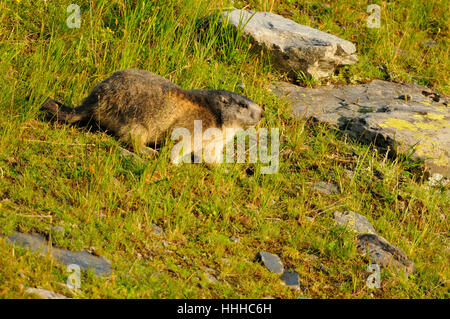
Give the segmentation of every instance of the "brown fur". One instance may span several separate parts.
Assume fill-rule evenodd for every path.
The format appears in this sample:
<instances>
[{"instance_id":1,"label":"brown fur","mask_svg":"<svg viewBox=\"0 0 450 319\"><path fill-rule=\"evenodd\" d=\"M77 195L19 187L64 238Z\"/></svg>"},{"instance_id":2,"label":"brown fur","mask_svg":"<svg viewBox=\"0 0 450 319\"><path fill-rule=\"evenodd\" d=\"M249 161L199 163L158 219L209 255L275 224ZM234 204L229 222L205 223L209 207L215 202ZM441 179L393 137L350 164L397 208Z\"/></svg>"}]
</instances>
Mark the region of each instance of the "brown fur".
<instances>
[{"instance_id":1,"label":"brown fur","mask_svg":"<svg viewBox=\"0 0 450 319\"><path fill-rule=\"evenodd\" d=\"M227 127L237 127L246 128L257 124L263 115L263 110L255 103L249 99L233 92L218 90L185 90L161 76L142 70L129 69L116 72L108 78L94 87L89 95L78 108L70 108L49 98L42 106L46 111L54 116L57 121L72 123L83 121L94 121L104 128L113 133L122 141L132 146L138 150L146 144L159 144L175 127L184 127L193 132L194 120L202 120L203 129L214 127L223 129Z\"/></svg>"}]
</instances>

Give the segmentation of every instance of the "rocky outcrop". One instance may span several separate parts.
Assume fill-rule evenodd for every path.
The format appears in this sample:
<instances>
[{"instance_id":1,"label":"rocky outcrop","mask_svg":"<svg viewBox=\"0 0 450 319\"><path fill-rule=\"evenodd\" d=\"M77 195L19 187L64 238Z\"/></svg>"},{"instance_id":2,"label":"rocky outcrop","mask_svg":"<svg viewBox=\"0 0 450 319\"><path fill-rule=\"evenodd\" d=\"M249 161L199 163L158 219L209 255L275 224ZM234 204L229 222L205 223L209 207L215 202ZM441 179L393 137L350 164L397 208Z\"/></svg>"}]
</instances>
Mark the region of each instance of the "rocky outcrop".
<instances>
[{"instance_id":1,"label":"rocky outcrop","mask_svg":"<svg viewBox=\"0 0 450 319\"><path fill-rule=\"evenodd\" d=\"M326 77L333 73L337 66L353 64L358 61L355 54L356 49L353 43L322 31L303 25L298 24L279 15L267 12L257 12L242 10L232 10L223 13L220 22L227 21L229 25L235 28L241 28L244 36L248 36L254 44L263 49L271 55L274 64L281 72L286 72L291 76L295 78L300 71L315 78Z\"/></svg>"},{"instance_id":2,"label":"rocky outcrop","mask_svg":"<svg viewBox=\"0 0 450 319\"><path fill-rule=\"evenodd\" d=\"M446 177L450 177L450 110L448 106L448 98L417 84L397 83L375 80L367 84L340 86L331 86L316 88L306 88L282 82L271 86L273 93L280 97L286 97L292 104L293 115L297 117L310 118L333 125L363 143L372 143L382 151L390 151L393 156L399 153L408 154L414 151L411 158L423 160L426 167L430 173L441 174Z\"/></svg>"},{"instance_id":3,"label":"rocky outcrop","mask_svg":"<svg viewBox=\"0 0 450 319\"><path fill-rule=\"evenodd\" d=\"M413 262L398 248L387 241L387 240L380 236L372 234L364 234L359 236L358 237L358 249L364 254L368 255L372 262L377 264L383 267L389 267L394 268L398 270L402 270L409 274L415 272L415 266Z\"/></svg>"},{"instance_id":4,"label":"rocky outcrop","mask_svg":"<svg viewBox=\"0 0 450 319\"><path fill-rule=\"evenodd\" d=\"M367 218L357 213L351 212L343 212L335 211L333 215L335 222L341 226L345 227L354 231L358 233L363 233L376 234L375 230L371 223L367 219Z\"/></svg>"},{"instance_id":5,"label":"rocky outcrop","mask_svg":"<svg viewBox=\"0 0 450 319\"><path fill-rule=\"evenodd\" d=\"M29 234L16 232L5 239L6 241L16 245L21 246L34 252L40 252L41 255L49 255L66 265L77 264L81 269L85 270L92 269L95 274L99 276L106 276L112 274L112 265L108 260L102 257L96 256L86 251L75 252L62 248L53 247L44 237L38 234Z\"/></svg>"}]
</instances>

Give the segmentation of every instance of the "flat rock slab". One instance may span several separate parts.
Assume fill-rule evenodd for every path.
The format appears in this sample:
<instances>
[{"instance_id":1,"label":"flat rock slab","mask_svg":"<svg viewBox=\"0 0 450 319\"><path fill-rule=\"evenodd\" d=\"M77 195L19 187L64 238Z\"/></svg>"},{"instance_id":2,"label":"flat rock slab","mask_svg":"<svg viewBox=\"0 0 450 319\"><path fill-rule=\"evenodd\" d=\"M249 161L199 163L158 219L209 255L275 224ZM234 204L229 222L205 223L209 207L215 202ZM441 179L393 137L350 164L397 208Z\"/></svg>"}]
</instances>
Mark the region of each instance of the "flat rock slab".
<instances>
[{"instance_id":1,"label":"flat rock slab","mask_svg":"<svg viewBox=\"0 0 450 319\"><path fill-rule=\"evenodd\" d=\"M284 282L286 286L291 287L296 289L300 289L299 275L298 274L296 271L290 269L286 269L280 279Z\"/></svg>"},{"instance_id":2,"label":"flat rock slab","mask_svg":"<svg viewBox=\"0 0 450 319\"><path fill-rule=\"evenodd\" d=\"M380 266L385 267L392 267L397 269L402 270L409 274L415 271L415 267L413 262L409 260L407 256L398 248L387 241L387 240L380 236L372 234L365 234L358 236L358 249L364 254L369 256L372 261Z\"/></svg>"},{"instance_id":3,"label":"flat rock slab","mask_svg":"<svg viewBox=\"0 0 450 319\"><path fill-rule=\"evenodd\" d=\"M24 291L27 293L37 295L39 298L44 299L69 299L69 298L65 296L45 289L37 288L29 288Z\"/></svg>"},{"instance_id":4,"label":"flat rock slab","mask_svg":"<svg viewBox=\"0 0 450 319\"><path fill-rule=\"evenodd\" d=\"M337 66L342 65L354 64L358 61L355 54L356 49L353 43L322 31L303 25L298 24L291 20L283 17L279 15L267 12L256 12L244 10L223 11L220 21L227 21L232 27L241 29L244 36L249 36L253 43L257 46L269 52L273 59L274 66L283 72L287 72L292 76L296 77L296 72L301 71L316 78L328 77L334 70Z\"/></svg>"},{"instance_id":5,"label":"flat rock slab","mask_svg":"<svg viewBox=\"0 0 450 319\"><path fill-rule=\"evenodd\" d=\"M66 265L75 264L84 270L92 269L97 276L109 276L112 272L112 264L105 258L93 255L85 251L75 252L62 248L52 247L44 237L38 234L30 234L15 232L14 234L6 238L7 241L15 245L19 245L32 251L40 251L42 256L49 254L54 258Z\"/></svg>"},{"instance_id":6,"label":"flat rock slab","mask_svg":"<svg viewBox=\"0 0 450 319\"><path fill-rule=\"evenodd\" d=\"M261 261L262 263L268 270L277 274L282 274L284 270L284 267L280 259L277 255L267 252L262 251L257 253L257 260Z\"/></svg>"},{"instance_id":7,"label":"flat rock slab","mask_svg":"<svg viewBox=\"0 0 450 319\"><path fill-rule=\"evenodd\" d=\"M338 194L339 192L338 186L336 184L323 182L319 181L321 182L317 182L313 185L313 189L323 194L327 195Z\"/></svg>"},{"instance_id":8,"label":"flat rock slab","mask_svg":"<svg viewBox=\"0 0 450 319\"><path fill-rule=\"evenodd\" d=\"M437 173L450 178L450 109L448 105L449 98L432 91L429 88L415 84L389 82L380 80L375 80L367 84L338 86L331 86L316 88L306 88L283 82L271 85L272 92L279 97L286 97L292 104L292 111L294 116L302 118L312 118L320 122L328 123L360 141L368 144L372 143L383 152L390 151L394 155L399 153L408 154L414 149L413 159L423 160L425 168L432 174Z\"/></svg>"},{"instance_id":9,"label":"flat rock slab","mask_svg":"<svg viewBox=\"0 0 450 319\"><path fill-rule=\"evenodd\" d=\"M336 223L342 226L350 229L362 234L367 233L372 234L376 234L375 230L371 223L367 219L367 218L357 213L351 212L339 212L337 211L332 214Z\"/></svg>"}]
</instances>

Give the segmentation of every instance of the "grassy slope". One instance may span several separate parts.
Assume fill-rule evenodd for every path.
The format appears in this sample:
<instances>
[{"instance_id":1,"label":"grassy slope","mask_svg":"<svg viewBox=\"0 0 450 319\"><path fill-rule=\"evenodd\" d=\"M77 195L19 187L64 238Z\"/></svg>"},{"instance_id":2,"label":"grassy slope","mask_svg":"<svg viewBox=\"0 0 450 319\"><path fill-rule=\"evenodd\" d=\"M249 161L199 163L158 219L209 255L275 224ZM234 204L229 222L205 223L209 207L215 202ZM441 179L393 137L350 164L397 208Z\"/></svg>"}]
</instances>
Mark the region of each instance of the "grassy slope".
<instances>
[{"instance_id":1,"label":"grassy slope","mask_svg":"<svg viewBox=\"0 0 450 319\"><path fill-rule=\"evenodd\" d=\"M83 275L81 292L73 295L58 283L66 282L67 274L59 263L10 246L0 239L0 297L25 297L24 287L37 286L76 297L164 297L187 298L269 297L292 298L298 296L345 298L448 297L449 256L448 240L449 189L428 188L411 177L406 170L412 163L387 160L368 147L349 141L326 128L290 118L288 104L270 95L266 88L270 81L283 78L272 70L266 56L249 52L247 43L227 33L220 37L209 32L204 40L196 38L195 25L197 19L229 4L218 1L154 1L143 6L141 1L76 1L82 7L82 28L69 30L65 24L67 3L48 1L39 5L27 0L7 0L0 3L0 173L0 228L5 234L15 230L40 232L49 235L54 244L76 250L92 248L113 262L114 275L102 280L89 273ZM259 164L223 165L211 171L202 165L172 166L169 162L170 145L164 147L159 158L144 165L121 158L118 151L119 143L104 133L90 133L74 127L51 124L41 118L38 99L26 102L24 97L30 92L53 96L75 106L96 83L117 69L137 67L158 73L187 88L227 89L249 96L266 109L266 116L261 127L280 127L282 134L279 174L259 175ZM382 29L369 31L365 26L367 1L332 2L328 9L308 2L299 5L291 1L258 3L252 1L248 8L273 11L356 42L361 63L343 70L331 81L349 83L390 76L393 80L417 80L448 93L448 11L443 9L445 1L403 1L399 4L382 2ZM417 272L409 278L388 270L382 270L382 289L370 290L365 286L367 261L357 255L354 234L333 225L333 210L352 210L367 216L379 233L406 253L416 264ZM277 253L287 266L295 267L299 273L303 292L299 293L281 285L279 279L252 260L259 249ZM335 180L342 194L326 196L315 193L311 187L314 182ZM219 282L209 284L202 267L214 268ZM438 45L429 49L420 44L427 38L434 38ZM153 223L166 230L163 236L151 233ZM51 230L56 225L65 227L65 236ZM344 172L351 168L355 173L351 180ZM240 237L240 243L230 241L231 236ZM244 7L246 3L236 1L235 6Z\"/></svg>"}]
</instances>

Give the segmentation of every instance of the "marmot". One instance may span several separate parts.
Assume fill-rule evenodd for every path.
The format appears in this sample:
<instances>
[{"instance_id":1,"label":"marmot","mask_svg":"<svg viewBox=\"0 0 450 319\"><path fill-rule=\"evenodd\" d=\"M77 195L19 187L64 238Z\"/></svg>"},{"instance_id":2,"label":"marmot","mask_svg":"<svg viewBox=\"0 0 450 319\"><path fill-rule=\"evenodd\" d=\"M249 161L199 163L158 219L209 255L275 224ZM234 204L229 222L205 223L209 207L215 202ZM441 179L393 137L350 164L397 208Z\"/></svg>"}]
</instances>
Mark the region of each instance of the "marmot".
<instances>
[{"instance_id":1,"label":"marmot","mask_svg":"<svg viewBox=\"0 0 450 319\"><path fill-rule=\"evenodd\" d=\"M228 128L240 128L245 129L259 123L264 114L263 109L250 99L235 93L223 90L186 90L158 75L144 70L126 69L114 73L108 78L94 87L88 97L76 108L68 107L48 98L42 108L54 116L57 121L70 123L92 121L96 122L99 126L111 132L138 152L147 152L151 151L145 144L159 145L173 129L179 127L185 128L192 132L194 128L194 120L201 120L203 129L212 127L224 130Z\"/></svg>"}]
</instances>

